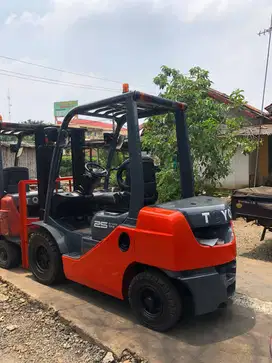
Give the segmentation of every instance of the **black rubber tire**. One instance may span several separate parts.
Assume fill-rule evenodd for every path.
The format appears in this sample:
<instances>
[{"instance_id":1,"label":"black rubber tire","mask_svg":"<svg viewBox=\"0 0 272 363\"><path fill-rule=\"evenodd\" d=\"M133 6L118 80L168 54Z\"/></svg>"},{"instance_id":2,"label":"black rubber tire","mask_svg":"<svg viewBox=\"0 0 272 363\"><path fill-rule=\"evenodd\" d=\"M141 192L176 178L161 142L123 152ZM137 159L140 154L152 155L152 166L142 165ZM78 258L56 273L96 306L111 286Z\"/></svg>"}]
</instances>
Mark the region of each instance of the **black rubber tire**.
<instances>
[{"instance_id":1,"label":"black rubber tire","mask_svg":"<svg viewBox=\"0 0 272 363\"><path fill-rule=\"evenodd\" d=\"M0 240L0 267L5 269L9 269L14 268L19 266L21 262L21 252L20 247L11 242L3 240Z\"/></svg>"},{"instance_id":2,"label":"black rubber tire","mask_svg":"<svg viewBox=\"0 0 272 363\"><path fill-rule=\"evenodd\" d=\"M41 230L37 230L30 235L29 242L29 247L28 251L29 255L29 263L30 269L37 281L41 283L46 285L50 285L64 281L64 276L62 260L60 251L55 240L50 234L45 231ZM37 256L39 249L44 251L48 260L48 267L42 268L39 263Z\"/></svg>"},{"instance_id":3,"label":"black rubber tire","mask_svg":"<svg viewBox=\"0 0 272 363\"><path fill-rule=\"evenodd\" d=\"M163 332L168 330L175 326L181 317L182 307L182 300L176 288L168 277L159 271L151 270L137 274L132 280L129 287L128 297L131 308L136 317L141 324L153 330ZM161 311L155 316L150 316L143 306L145 304L141 301L143 292L148 290L153 291L161 301L162 306Z\"/></svg>"}]
</instances>

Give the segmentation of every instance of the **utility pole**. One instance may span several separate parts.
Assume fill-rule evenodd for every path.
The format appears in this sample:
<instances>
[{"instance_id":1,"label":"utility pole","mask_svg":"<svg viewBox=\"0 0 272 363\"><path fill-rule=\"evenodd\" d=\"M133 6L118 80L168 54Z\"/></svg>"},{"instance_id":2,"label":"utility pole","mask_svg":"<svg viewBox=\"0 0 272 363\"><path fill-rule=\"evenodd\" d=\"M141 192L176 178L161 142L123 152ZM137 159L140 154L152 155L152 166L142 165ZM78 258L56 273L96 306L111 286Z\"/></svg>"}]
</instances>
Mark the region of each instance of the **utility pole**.
<instances>
[{"instance_id":1,"label":"utility pole","mask_svg":"<svg viewBox=\"0 0 272 363\"><path fill-rule=\"evenodd\" d=\"M264 109L265 95L266 91L267 77L269 65L270 51L271 45L272 25L272 13L271 15L270 24L269 28L263 30L258 33L259 36L268 34L269 35L268 39L268 43L266 59L265 71L263 88L261 108L262 116L260 119L259 127L258 140L256 154L255 168L254 179L254 187L256 186L257 180L259 161L260 144L261 138L261 129L264 117Z\"/></svg>"},{"instance_id":2,"label":"utility pole","mask_svg":"<svg viewBox=\"0 0 272 363\"><path fill-rule=\"evenodd\" d=\"M11 121L11 107L12 107L10 94L10 90L8 88L8 93L7 97L8 101L8 109L9 121Z\"/></svg>"}]
</instances>

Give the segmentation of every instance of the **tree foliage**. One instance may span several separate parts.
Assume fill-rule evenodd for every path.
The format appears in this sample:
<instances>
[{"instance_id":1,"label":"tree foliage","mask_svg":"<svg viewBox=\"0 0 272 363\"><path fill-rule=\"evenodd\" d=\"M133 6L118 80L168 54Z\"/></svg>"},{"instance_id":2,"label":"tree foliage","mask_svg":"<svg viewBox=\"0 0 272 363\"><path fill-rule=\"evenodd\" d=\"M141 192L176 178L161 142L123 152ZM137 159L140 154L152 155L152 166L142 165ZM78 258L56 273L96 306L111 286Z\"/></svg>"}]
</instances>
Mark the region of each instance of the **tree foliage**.
<instances>
[{"instance_id":1,"label":"tree foliage","mask_svg":"<svg viewBox=\"0 0 272 363\"><path fill-rule=\"evenodd\" d=\"M227 104L212 99L208 94L212 84L209 76L209 72L199 67L192 68L187 76L175 69L163 66L160 73L154 78L154 82L159 88L161 97L184 102L188 105L186 114L194 171L196 192L201 193L208 188L215 188L230 172L231 159L239 148L243 152L251 152L256 146L256 140L238 136L238 130L247 125L248 121L242 116L241 110L246 102L242 90L235 90L229 97L231 102ZM160 200L168 200L179 197L180 191L177 168L172 166L177 157L177 149L174 120L172 115L158 116L148 119L144 126L143 146L159 159L161 171L158 175L158 184Z\"/></svg>"},{"instance_id":2,"label":"tree foliage","mask_svg":"<svg viewBox=\"0 0 272 363\"><path fill-rule=\"evenodd\" d=\"M39 125L43 125L44 123L44 121L40 120L36 120L28 119L28 120L21 122L24 124L35 126ZM35 143L35 139L34 135L30 135L32 136L25 136L23 140L26 143L33 144Z\"/></svg>"},{"instance_id":3,"label":"tree foliage","mask_svg":"<svg viewBox=\"0 0 272 363\"><path fill-rule=\"evenodd\" d=\"M40 125L44 124L44 121L42 120L35 120L29 119L27 120L22 122L22 123L30 125Z\"/></svg>"}]
</instances>

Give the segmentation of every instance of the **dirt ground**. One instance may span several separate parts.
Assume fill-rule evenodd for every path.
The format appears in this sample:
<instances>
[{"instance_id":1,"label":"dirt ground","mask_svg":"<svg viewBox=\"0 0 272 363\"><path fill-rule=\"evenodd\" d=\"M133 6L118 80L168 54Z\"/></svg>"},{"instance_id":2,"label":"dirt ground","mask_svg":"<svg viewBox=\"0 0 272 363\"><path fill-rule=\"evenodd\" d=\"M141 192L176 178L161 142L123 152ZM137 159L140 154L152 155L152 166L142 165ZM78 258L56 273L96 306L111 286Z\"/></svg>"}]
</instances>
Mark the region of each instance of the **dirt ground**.
<instances>
[{"instance_id":1,"label":"dirt ground","mask_svg":"<svg viewBox=\"0 0 272 363\"><path fill-rule=\"evenodd\" d=\"M237 239L237 253L242 256L255 259L272 262L272 233L267 231L266 235L265 240L261 242L260 238L263 228L251 222L247 224L243 219L239 219L234 222L234 226Z\"/></svg>"},{"instance_id":2,"label":"dirt ground","mask_svg":"<svg viewBox=\"0 0 272 363\"><path fill-rule=\"evenodd\" d=\"M22 293L10 285L0 281L0 363L84 363L90 362L115 363L119 362L134 363L142 362L141 360L133 356L128 352L124 352L121 361L115 360L113 354L98 346L83 339L74 331L60 320L58 316L53 310L44 308L36 302L30 300Z\"/></svg>"},{"instance_id":3,"label":"dirt ground","mask_svg":"<svg viewBox=\"0 0 272 363\"><path fill-rule=\"evenodd\" d=\"M235 230L237 241L237 254L244 257L265 261L272 262L272 233L267 231L265 238L265 240L261 242L260 240L263 229L263 227L257 225L252 222L247 223L244 219L240 218L233 222ZM226 203L231 203L231 198L229 194L228 197L222 197L222 194L221 197Z\"/></svg>"},{"instance_id":4,"label":"dirt ground","mask_svg":"<svg viewBox=\"0 0 272 363\"><path fill-rule=\"evenodd\" d=\"M44 308L36 302L30 300L21 292L10 285L0 281L0 363L83 363L88 362L115 363L119 362L132 363L144 362L136 357L132 356L129 352L125 352L121 360L116 360L113 354L91 342L84 340L70 327L60 320L58 316L53 310ZM272 262L272 233L267 233L265 241L260 242L260 236L262 232L262 227L257 226L252 223L247 223L241 219L234 222L234 226L237 239L237 247L239 255L251 258Z\"/></svg>"}]
</instances>

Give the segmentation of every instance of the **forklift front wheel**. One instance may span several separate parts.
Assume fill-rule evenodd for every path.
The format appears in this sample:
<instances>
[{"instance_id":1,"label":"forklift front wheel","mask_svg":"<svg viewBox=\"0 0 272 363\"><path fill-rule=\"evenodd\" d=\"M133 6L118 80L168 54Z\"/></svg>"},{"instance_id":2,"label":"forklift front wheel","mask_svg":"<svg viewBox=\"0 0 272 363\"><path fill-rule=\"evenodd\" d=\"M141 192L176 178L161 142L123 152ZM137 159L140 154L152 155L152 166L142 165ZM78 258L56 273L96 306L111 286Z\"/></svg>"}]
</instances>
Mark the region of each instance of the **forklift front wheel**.
<instances>
[{"instance_id":1,"label":"forklift front wheel","mask_svg":"<svg viewBox=\"0 0 272 363\"><path fill-rule=\"evenodd\" d=\"M0 240L0 267L6 269L10 269L19 266L21 261L21 252L19 246L16 245L11 242L6 241L4 240Z\"/></svg>"},{"instance_id":2,"label":"forklift front wheel","mask_svg":"<svg viewBox=\"0 0 272 363\"><path fill-rule=\"evenodd\" d=\"M64 279L62 260L60 252L56 242L49 234L41 230L39 230L32 233L29 240L29 261L30 269L37 281L43 284L47 285L51 285L55 283L60 282Z\"/></svg>"},{"instance_id":3,"label":"forklift front wheel","mask_svg":"<svg viewBox=\"0 0 272 363\"><path fill-rule=\"evenodd\" d=\"M132 280L129 289L128 295L131 308L137 318L142 324L151 329L162 332L170 329L178 322L181 316L182 306L181 298L177 290L169 278L158 271L146 271L136 275Z\"/></svg>"}]
</instances>

